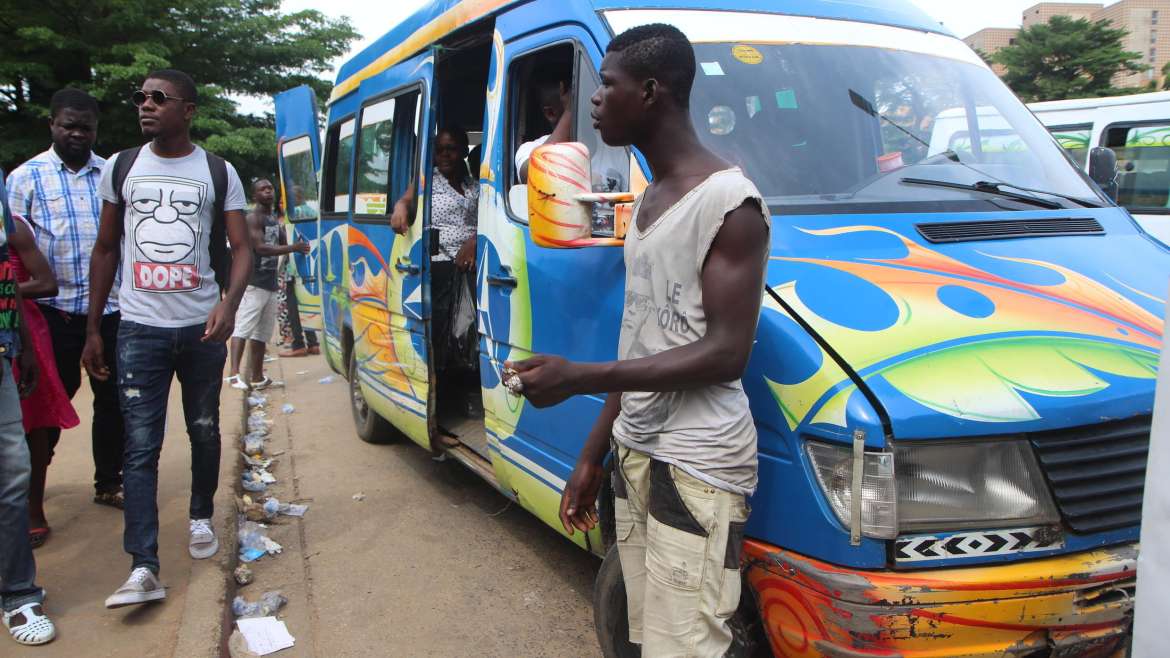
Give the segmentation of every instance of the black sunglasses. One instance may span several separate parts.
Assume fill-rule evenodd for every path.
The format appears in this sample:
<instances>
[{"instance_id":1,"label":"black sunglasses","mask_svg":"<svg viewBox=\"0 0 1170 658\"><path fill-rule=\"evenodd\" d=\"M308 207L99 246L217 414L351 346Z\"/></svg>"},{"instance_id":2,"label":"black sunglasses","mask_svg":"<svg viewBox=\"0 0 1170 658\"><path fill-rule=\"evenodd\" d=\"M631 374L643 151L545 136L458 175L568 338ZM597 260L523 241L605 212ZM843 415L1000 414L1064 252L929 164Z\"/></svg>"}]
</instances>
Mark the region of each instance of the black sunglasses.
<instances>
[{"instance_id":1,"label":"black sunglasses","mask_svg":"<svg viewBox=\"0 0 1170 658\"><path fill-rule=\"evenodd\" d=\"M135 106L143 106L148 97L155 105L160 106L164 104L169 100L180 101L187 101L187 99L170 96L160 90L153 90L149 92L140 89L133 92L131 99Z\"/></svg>"}]
</instances>

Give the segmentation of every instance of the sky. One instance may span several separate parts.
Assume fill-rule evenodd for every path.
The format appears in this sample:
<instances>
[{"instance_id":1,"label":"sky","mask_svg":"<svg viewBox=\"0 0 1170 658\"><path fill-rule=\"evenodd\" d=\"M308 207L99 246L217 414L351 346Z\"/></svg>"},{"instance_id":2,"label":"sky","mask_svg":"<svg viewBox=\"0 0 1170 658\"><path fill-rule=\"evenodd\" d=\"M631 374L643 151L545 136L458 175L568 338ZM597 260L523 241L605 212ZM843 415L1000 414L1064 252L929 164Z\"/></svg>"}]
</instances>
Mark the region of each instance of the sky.
<instances>
[{"instance_id":1,"label":"sky","mask_svg":"<svg viewBox=\"0 0 1170 658\"><path fill-rule=\"evenodd\" d=\"M392 26L424 4L425 0L397 0L378 2L367 0L284 0L282 6L285 11L294 11L302 9L317 9L330 16L344 15L349 17L362 36L346 55L334 62L334 73L340 64L382 35ZM1039 0L980 0L976 2L965 2L961 0L911 0L961 38L986 27L1019 27L1023 10L1039 2ZM239 98L241 110L250 113L272 112L271 99ZM1105 4L1111 4L1111 0L1105 0ZM326 77L335 77L333 73Z\"/></svg>"}]
</instances>

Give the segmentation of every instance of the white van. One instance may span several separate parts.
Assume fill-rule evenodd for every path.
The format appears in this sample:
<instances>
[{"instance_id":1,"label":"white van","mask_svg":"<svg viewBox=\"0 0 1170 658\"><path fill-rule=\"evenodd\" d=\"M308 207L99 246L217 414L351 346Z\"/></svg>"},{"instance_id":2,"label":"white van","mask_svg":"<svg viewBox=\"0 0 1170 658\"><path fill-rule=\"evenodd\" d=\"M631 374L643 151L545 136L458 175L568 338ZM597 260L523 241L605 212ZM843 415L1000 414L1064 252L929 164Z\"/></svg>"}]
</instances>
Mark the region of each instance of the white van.
<instances>
[{"instance_id":1,"label":"white van","mask_svg":"<svg viewBox=\"0 0 1170 658\"><path fill-rule=\"evenodd\" d=\"M1143 228L1165 245L1170 246L1170 91L1116 97L1080 99L1035 103L1027 105L1081 168L1087 169L1087 155L1093 146L1108 146L1117 154L1119 177L1118 203L1127 208Z\"/></svg>"}]
</instances>

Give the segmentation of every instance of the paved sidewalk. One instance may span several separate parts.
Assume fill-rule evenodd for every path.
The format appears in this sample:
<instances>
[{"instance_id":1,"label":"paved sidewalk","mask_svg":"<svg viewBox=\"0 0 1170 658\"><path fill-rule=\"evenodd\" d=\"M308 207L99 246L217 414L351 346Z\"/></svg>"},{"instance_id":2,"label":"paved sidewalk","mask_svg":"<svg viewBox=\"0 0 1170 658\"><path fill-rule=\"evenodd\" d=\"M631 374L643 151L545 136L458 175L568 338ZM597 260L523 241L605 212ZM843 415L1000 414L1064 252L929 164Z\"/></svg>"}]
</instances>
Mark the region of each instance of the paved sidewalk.
<instances>
[{"instance_id":1,"label":"paved sidewalk","mask_svg":"<svg viewBox=\"0 0 1170 658\"><path fill-rule=\"evenodd\" d=\"M593 629L591 598L593 579L600 562L563 538L454 461L436 463L426 451L408 440L392 445L368 445L354 433L346 381L329 370L322 357L284 359L268 364L269 376L287 385L266 391L268 417L275 421L265 450L277 460L271 470L278 482L267 490L283 502L306 501L310 507L304 518L278 517L268 535L283 546L283 553L254 562L255 582L241 589L247 600L257 600L264 591L281 589L290 601L280 613L297 645L275 655L282 658L372 656L537 656L586 658L600 654ZM295 408L290 415L280 412L286 402ZM332 383L318 383L330 375Z\"/></svg>"},{"instance_id":2,"label":"paved sidewalk","mask_svg":"<svg viewBox=\"0 0 1170 658\"><path fill-rule=\"evenodd\" d=\"M86 382L74 400L82 425L63 434L48 473L46 512L52 531L47 543L35 552L39 584L49 592L45 608L58 626L58 639L44 647L22 647L6 637L0 637L0 656L120 657L136 656L196 658L219 656L224 618L227 567L234 550L234 508L231 497L238 460L235 449L241 411L239 392L226 389L221 400L221 427L224 447L215 517L217 531L221 536L221 549L215 558L195 563L187 554L188 528L187 513L190 482L190 456L177 381L172 384L166 436L160 462L159 494L161 579L168 588L166 602L107 611L103 602L127 577L131 561L122 549L122 511L93 504L91 438L92 397Z\"/></svg>"}]
</instances>

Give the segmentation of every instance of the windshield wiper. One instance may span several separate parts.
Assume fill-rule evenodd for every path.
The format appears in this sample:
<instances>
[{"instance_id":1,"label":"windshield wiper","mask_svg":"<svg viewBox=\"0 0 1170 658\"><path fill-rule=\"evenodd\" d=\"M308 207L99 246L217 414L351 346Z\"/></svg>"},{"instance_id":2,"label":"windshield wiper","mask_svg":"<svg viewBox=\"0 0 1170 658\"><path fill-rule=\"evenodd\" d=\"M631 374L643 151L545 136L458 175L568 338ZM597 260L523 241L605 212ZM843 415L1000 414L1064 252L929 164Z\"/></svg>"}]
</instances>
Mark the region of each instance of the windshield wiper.
<instances>
[{"instance_id":1,"label":"windshield wiper","mask_svg":"<svg viewBox=\"0 0 1170 658\"><path fill-rule=\"evenodd\" d=\"M1053 196L1071 201L1083 207L1094 208L1098 208L1105 207L1100 204L1093 201L1057 192L1021 186L1003 181L996 181L994 184L998 186L1007 187L1018 190ZM973 169L975 168L966 165Z\"/></svg>"},{"instance_id":2,"label":"windshield wiper","mask_svg":"<svg viewBox=\"0 0 1170 658\"><path fill-rule=\"evenodd\" d=\"M1041 207L1051 209L1060 209L1064 207L1057 202L1029 195L1003 189L1003 186L1021 189L1013 185L986 181L980 181L970 184L930 179L903 177L900 182L910 184L923 185L973 191L996 195Z\"/></svg>"}]
</instances>

